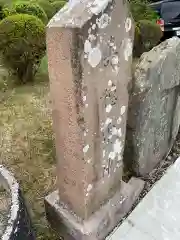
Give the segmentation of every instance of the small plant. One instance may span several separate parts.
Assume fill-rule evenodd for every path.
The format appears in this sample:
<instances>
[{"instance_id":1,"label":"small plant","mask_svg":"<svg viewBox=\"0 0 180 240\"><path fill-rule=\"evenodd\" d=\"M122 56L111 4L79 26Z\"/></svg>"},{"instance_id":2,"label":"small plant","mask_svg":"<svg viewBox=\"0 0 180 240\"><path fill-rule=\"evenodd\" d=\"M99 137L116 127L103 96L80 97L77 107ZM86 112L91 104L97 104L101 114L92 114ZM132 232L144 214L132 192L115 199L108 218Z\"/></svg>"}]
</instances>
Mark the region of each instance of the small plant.
<instances>
[{"instance_id":1,"label":"small plant","mask_svg":"<svg viewBox=\"0 0 180 240\"><path fill-rule=\"evenodd\" d=\"M47 16L45 12L42 7L39 6L39 5L35 3L22 2L18 2L13 6L13 10L17 13L22 14L26 14L33 15L39 18L40 19L45 23L47 23L47 20L48 22Z\"/></svg>"},{"instance_id":2,"label":"small plant","mask_svg":"<svg viewBox=\"0 0 180 240\"><path fill-rule=\"evenodd\" d=\"M45 26L42 21L38 18L34 16L26 14L17 14L15 15L9 16L4 19L0 22L0 51L4 65L14 74L15 74L20 82L23 83L29 82L34 80L34 77L40 62L40 61L45 54L46 45L45 42Z\"/></svg>"}]
</instances>

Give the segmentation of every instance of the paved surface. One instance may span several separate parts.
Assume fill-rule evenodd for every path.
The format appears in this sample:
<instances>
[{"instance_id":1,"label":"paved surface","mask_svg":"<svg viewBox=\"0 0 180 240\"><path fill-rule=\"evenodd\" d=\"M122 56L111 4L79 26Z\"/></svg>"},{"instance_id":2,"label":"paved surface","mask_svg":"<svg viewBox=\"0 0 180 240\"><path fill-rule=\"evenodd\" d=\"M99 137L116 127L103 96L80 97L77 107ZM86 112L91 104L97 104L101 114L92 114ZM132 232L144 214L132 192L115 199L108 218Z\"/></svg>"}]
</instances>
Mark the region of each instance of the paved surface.
<instances>
[{"instance_id":1,"label":"paved surface","mask_svg":"<svg viewBox=\"0 0 180 240\"><path fill-rule=\"evenodd\" d=\"M180 240L180 157L174 164L168 169L166 174L158 181L152 189L139 204L135 209L123 223L123 224L114 230L114 232L105 240L170 240Z\"/></svg>"}]
</instances>

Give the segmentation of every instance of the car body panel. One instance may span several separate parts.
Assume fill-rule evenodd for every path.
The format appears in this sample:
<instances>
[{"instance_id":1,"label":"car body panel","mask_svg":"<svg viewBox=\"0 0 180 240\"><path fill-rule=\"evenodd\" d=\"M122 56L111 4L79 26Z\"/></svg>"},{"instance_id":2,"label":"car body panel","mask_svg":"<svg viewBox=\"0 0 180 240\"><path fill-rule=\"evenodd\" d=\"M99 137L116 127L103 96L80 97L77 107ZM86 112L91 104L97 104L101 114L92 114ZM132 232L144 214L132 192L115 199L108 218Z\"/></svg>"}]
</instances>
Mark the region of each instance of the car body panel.
<instances>
[{"instance_id":1,"label":"car body panel","mask_svg":"<svg viewBox=\"0 0 180 240\"><path fill-rule=\"evenodd\" d=\"M164 34L163 39L166 39L171 37L176 36L180 37L180 0L166 0L162 1L156 2L150 4L150 5L158 14L160 18L164 20Z\"/></svg>"}]
</instances>

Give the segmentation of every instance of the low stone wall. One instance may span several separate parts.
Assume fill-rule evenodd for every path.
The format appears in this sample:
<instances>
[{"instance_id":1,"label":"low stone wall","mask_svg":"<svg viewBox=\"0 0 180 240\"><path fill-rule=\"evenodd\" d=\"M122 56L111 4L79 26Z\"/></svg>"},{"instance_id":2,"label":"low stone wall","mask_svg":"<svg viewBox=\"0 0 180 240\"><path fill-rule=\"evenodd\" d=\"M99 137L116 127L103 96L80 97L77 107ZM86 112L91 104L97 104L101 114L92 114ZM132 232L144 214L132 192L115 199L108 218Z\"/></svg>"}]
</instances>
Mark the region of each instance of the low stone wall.
<instances>
[{"instance_id":1,"label":"low stone wall","mask_svg":"<svg viewBox=\"0 0 180 240\"><path fill-rule=\"evenodd\" d=\"M132 84L132 90L130 97L128 116L126 142L126 146L124 156L124 162L128 170L132 170L137 175L146 175L167 155L178 132L180 120L180 99L179 95L180 77L180 40L174 37L162 43L147 53L143 54L135 69Z\"/></svg>"}]
</instances>

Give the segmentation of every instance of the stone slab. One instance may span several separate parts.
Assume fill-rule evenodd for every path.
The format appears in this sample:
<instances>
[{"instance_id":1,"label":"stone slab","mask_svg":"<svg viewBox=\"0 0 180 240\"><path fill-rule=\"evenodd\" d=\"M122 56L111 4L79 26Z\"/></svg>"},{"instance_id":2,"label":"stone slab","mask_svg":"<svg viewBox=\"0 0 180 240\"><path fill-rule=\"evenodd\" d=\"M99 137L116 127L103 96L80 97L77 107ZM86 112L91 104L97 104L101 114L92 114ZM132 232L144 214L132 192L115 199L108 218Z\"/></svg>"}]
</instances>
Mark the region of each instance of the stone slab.
<instances>
[{"instance_id":1,"label":"stone slab","mask_svg":"<svg viewBox=\"0 0 180 240\"><path fill-rule=\"evenodd\" d=\"M176 138L180 123L180 102L179 98L180 76L180 38L174 37L157 46L150 51L143 54L139 61L133 74L132 89L130 96L128 115L126 143L124 162L129 170L130 167L137 176L144 176L150 173L153 169L167 154Z\"/></svg>"},{"instance_id":2,"label":"stone slab","mask_svg":"<svg viewBox=\"0 0 180 240\"><path fill-rule=\"evenodd\" d=\"M169 168L166 173L156 184L152 189L139 204L135 209L123 223L123 224L114 230L110 236L105 239L107 240L117 240L121 239L126 240L134 240L138 239L147 240L176 240L180 239L180 224L179 226L180 218L180 200L180 158L178 158L174 165Z\"/></svg>"},{"instance_id":3,"label":"stone slab","mask_svg":"<svg viewBox=\"0 0 180 240\"><path fill-rule=\"evenodd\" d=\"M133 178L127 183L123 183L120 190L104 205L94 214L87 220L82 220L75 215L74 213L70 212L68 208L64 205L60 204L59 196L57 191L53 192L53 193L46 197L45 202L47 217L53 228L58 232L60 236L67 240L75 239L76 240L101 240L105 238L109 233L128 212L138 197L144 186L144 181L134 178Z\"/></svg>"}]
</instances>

